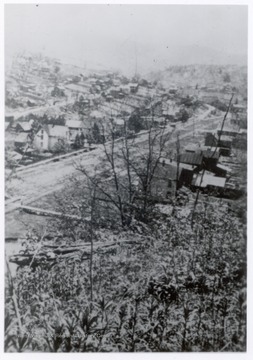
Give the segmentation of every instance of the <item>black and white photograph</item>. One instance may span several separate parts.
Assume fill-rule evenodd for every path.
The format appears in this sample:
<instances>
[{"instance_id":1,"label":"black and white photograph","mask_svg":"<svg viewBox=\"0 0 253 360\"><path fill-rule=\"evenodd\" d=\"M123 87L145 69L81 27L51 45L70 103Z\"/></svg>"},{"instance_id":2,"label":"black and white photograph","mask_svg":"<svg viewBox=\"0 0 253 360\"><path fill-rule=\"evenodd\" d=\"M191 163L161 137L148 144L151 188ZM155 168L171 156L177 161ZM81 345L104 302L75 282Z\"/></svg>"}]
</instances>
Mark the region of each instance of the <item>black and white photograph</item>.
<instances>
[{"instance_id":1,"label":"black and white photograph","mask_svg":"<svg viewBox=\"0 0 253 360\"><path fill-rule=\"evenodd\" d=\"M4 152L4 207L3 314L4 337L1 345L6 353L246 353L251 340L247 339L248 253L247 219L248 147L248 5L228 3L203 5L187 4L124 3L101 4L83 3L6 3L4 7L4 75L3 82Z\"/></svg>"}]
</instances>

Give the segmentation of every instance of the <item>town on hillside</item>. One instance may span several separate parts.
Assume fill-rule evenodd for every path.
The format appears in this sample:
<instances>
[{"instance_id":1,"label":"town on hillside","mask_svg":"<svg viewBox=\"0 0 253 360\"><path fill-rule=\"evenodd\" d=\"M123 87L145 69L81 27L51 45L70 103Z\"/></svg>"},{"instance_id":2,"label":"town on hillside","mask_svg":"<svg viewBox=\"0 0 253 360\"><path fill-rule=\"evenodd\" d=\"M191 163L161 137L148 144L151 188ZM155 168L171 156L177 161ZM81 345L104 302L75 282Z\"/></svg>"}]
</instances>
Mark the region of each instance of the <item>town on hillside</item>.
<instances>
[{"instance_id":1,"label":"town on hillside","mask_svg":"<svg viewBox=\"0 0 253 360\"><path fill-rule=\"evenodd\" d=\"M246 158L247 142L247 73L245 68L239 69L235 67L204 66L172 67L157 75L157 79L152 75L147 79L137 76L130 78L116 72L93 73L75 66L67 67L56 59L45 58L38 54L18 54L13 60L11 68L6 76L5 152L7 173L14 169L19 170L45 160L58 158L65 154L74 155L79 151L83 152L92 151L102 144L111 140L112 133L116 140L125 136L133 138L153 127L155 129L169 128L173 131L180 130L184 124L192 123L192 135L180 148L179 154L174 153L171 157L164 158L163 163L168 172L165 177L157 167L155 178L160 180L161 188L155 190L162 201L175 193L176 189L185 186L193 191L198 188L207 193L212 192L219 196L233 199L240 197L245 189L246 184L236 170L240 164L239 155ZM212 118L223 117L228 108L229 112L226 120L209 129L201 131L197 128L199 117L207 118L207 123L212 124ZM181 78L192 78L188 86L183 86ZM191 175L183 178L188 166ZM168 179L175 183L168 187ZM177 165L180 171L176 176ZM200 182L203 170L205 174Z\"/></svg>"}]
</instances>

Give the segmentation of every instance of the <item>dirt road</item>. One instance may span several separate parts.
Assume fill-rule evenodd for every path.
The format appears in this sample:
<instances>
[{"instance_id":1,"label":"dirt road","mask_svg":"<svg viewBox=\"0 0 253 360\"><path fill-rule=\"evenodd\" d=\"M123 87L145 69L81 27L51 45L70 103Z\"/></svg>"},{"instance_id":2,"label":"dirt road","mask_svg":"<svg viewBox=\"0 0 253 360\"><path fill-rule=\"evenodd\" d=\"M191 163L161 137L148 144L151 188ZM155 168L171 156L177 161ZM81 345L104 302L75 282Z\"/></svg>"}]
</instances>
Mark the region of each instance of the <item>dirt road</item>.
<instances>
[{"instance_id":1,"label":"dirt road","mask_svg":"<svg viewBox=\"0 0 253 360\"><path fill-rule=\"evenodd\" d=\"M27 204L37 198L54 191L64 187L64 183L67 177L71 176L77 171L74 166L75 161L81 161L82 165L85 166L86 170L92 172L95 166L103 163L104 158L103 147L99 146L98 148L90 152L82 154L56 162L48 163L29 170L28 169L23 173L17 174L17 177L13 178L6 184L11 191L13 197L20 197L22 201ZM193 129L195 132L208 129L219 124L222 120L222 116L210 118L206 116L204 118L192 120L184 124L178 124L175 132L179 131L179 138L187 140L187 138L192 141ZM138 145L147 143L147 134L143 134L137 138ZM172 136L168 143L168 147L176 142L176 136ZM120 146L120 142L115 145L116 152Z\"/></svg>"}]
</instances>

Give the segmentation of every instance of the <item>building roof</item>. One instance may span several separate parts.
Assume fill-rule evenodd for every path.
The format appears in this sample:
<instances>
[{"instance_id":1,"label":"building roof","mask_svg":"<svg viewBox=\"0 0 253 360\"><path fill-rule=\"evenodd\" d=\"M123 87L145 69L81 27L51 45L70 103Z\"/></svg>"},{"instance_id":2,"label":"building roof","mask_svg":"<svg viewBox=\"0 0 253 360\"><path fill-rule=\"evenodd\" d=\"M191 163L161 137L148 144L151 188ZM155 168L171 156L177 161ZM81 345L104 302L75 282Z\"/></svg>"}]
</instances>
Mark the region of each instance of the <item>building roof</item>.
<instances>
[{"instance_id":1,"label":"building roof","mask_svg":"<svg viewBox=\"0 0 253 360\"><path fill-rule=\"evenodd\" d=\"M28 139L28 135L29 136L27 133L23 132L22 132L18 134L15 139L15 142L20 143L26 143Z\"/></svg>"},{"instance_id":2,"label":"building roof","mask_svg":"<svg viewBox=\"0 0 253 360\"><path fill-rule=\"evenodd\" d=\"M103 118L103 114L100 112L96 110L95 110L91 112L90 115L91 117L98 118Z\"/></svg>"},{"instance_id":3,"label":"building roof","mask_svg":"<svg viewBox=\"0 0 253 360\"><path fill-rule=\"evenodd\" d=\"M22 155L21 154L14 151L10 151L9 153L8 151L8 156L9 154L11 158L15 160L19 160L24 156Z\"/></svg>"},{"instance_id":4,"label":"building roof","mask_svg":"<svg viewBox=\"0 0 253 360\"><path fill-rule=\"evenodd\" d=\"M197 148L202 150L200 151L205 151L209 149L210 150L213 152L215 150L220 153L220 147L212 146L201 145L201 147Z\"/></svg>"},{"instance_id":5,"label":"building roof","mask_svg":"<svg viewBox=\"0 0 253 360\"><path fill-rule=\"evenodd\" d=\"M218 163L216 167L217 168L224 170L228 172L231 172L231 169L229 167L222 164Z\"/></svg>"},{"instance_id":6,"label":"building roof","mask_svg":"<svg viewBox=\"0 0 253 360\"><path fill-rule=\"evenodd\" d=\"M186 169L190 171L194 171L194 167L191 165L185 164L181 164L180 162L179 167L177 163L178 162L169 159L163 158L161 158L157 166L155 173L155 177L158 178L164 179L177 180L177 170L179 178L181 174L184 169Z\"/></svg>"},{"instance_id":7,"label":"building roof","mask_svg":"<svg viewBox=\"0 0 253 360\"><path fill-rule=\"evenodd\" d=\"M194 185L200 187L204 188L209 185L217 187L221 187L223 188L225 187L226 179L225 177L217 177L212 175L206 174L204 174L202 181L201 183L201 179L202 175L200 174L199 173L194 181Z\"/></svg>"},{"instance_id":8,"label":"building roof","mask_svg":"<svg viewBox=\"0 0 253 360\"><path fill-rule=\"evenodd\" d=\"M229 133L234 134L238 133L238 130L234 128L234 126L233 125L229 126L228 125L224 127L223 128L221 132L221 129L217 127L217 134L221 134L219 133L224 134Z\"/></svg>"},{"instance_id":9,"label":"building roof","mask_svg":"<svg viewBox=\"0 0 253 360\"><path fill-rule=\"evenodd\" d=\"M50 137L60 137L65 138L67 134L68 130L68 128L67 126L55 125L47 125L47 128L45 129Z\"/></svg>"},{"instance_id":10,"label":"building roof","mask_svg":"<svg viewBox=\"0 0 253 360\"><path fill-rule=\"evenodd\" d=\"M247 129L240 129L239 132L240 135L244 134L247 135Z\"/></svg>"},{"instance_id":11,"label":"building roof","mask_svg":"<svg viewBox=\"0 0 253 360\"><path fill-rule=\"evenodd\" d=\"M220 154L220 149L219 147L203 146L205 145L199 146L193 144L188 146L183 149L188 153L194 153L201 154L206 158L213 158L218 159Z\"/></svg>"},{"instance_id":12,"label":"building roof","mask_svg":"<svg viewBox=\"0 0 253 360\"><path fill-rule=\"evenodd\" d=\"M68 84L67 83L66 88L73 91L80 92L85 94L89 93L89 91L85 85L82 85L84 86L77 84L79 85L75 84Z\"/></svg>"},{"instance_id":13,"label":"building roof","mask_svg":"<svg viewBox=\"0 0 253 360\"><path fill-rule=\"evenodd\" d=\"M232 142L232 137L227 135L221 135L220 140L223 141L228 141Z\"/></svg>"},{"instance_id":14,"label":"building roof","mask_svg":"<svg viewBox=\"0 0 253 360\"><path fill-rule=\"evenodd\" d=\"M170 159L165 158L161 158L159 162L159 163L168 165L177 167L177 161ZM179 167L183 169L191 170L191 171L196 167L193 165L185 164L183 163L179 163Z\"/></svg>"},{"instance_id":15,"label":"building roof","mask_svg":"<svg viewBox=\"0 0 253 360\"><path fill-rule=\"evenodd\" d=\"M30 131L31 129L31 123L29 122L18 122L17 125L19 125L23 130L24 131Z\"/></svg>"},{"instance_id":16,"label":"building roof","mask_svg":"<svg viewBox=\"0 0 253 360\"><path fill-rule=\"evenodd\" d=\"M108 89L109 92L112 91L120 92L121 90L119 87L113 86Z\"/></svg>"},{"instance_id":17,"label":"building roof","mask_svg":"<svg viewBox=\"0 0 253 360\"><path fill-rule=\"evenodd\" d=\"M231 106L235 109L247 109L247 106L239 104L234 104Z\"/></svg>"},{"instance_id":18,"label":"building roof","mask_svg":"<svg viewBox=\"0 0 253 360\"><path fill-rule=\"evenodd\" d=\"M66 126L69 128L77 128L75 129L83 128L84 126L82 121L78 120L67 120L66 122Z\"/></svg>"},{"instance_id":19,"label":"building roof","mask_svg":"<svg viewBox=\"0 0 253 360\"><path fill-rule=\"evenodd\" d=\"M219 159L220 154L220 150L219 150L215 148L209 148L209 149L202 151L203 157L209 159L211 158L215 159Z\"/></svg>"},{"instance_id":20,"label":"building roof","mask_svg":"<svg viewBox=\"0 0 253 360\"><path fill-rule=\"evenodd\" d=\"M175 180L177 180L177 166L173 164L166 164L165 166L161 163L159 163L156 168L155 173L155 178ZM182 170L183 169L179 167L178 172L178 176L180 177Z\"/></svg>"},{"instance_id":21,"label":"building roof","mask_svg":"<svg viewBox=\"0 0 253 360\"><path fill-rule=\"evenodd\" d=\"M120 126L124 126L125 122L123 119L122 119L117 118L113 120L116 125Z\"/></svg>"},{"instance_id":22,"label":"building roof","mask_svg":"<svg viewBox=\"0 0 253 360\"><path fill-rule=\"evenodd\" d=\"M202 163L203 155L198 153L182 153L184 154L180 154L179 157L180 163L183 163L193 165L201 165Z\"/></svg>"},{"instance_id":23,"label":"building roof","mask_svg":"<svg viewBox=\"0 0 253 360\"><path fill-rule=\"evenodd\" d=\"M200 147L196 144L190 144L188 145L184 148L184 149L185 152L189 152L193 153L198 151L199 149L200 151Z\"/></svg>"},{"instance_id":24,"label":"building roof","mask_svg":"<svg viewBox=\"0 0 253 360\"><path fill-rule=\"evenodd\" d=\"M137 87L138 85L138 83L129 83L129 85L128 83L129 87Z\"/></svg>"}]
</instances>

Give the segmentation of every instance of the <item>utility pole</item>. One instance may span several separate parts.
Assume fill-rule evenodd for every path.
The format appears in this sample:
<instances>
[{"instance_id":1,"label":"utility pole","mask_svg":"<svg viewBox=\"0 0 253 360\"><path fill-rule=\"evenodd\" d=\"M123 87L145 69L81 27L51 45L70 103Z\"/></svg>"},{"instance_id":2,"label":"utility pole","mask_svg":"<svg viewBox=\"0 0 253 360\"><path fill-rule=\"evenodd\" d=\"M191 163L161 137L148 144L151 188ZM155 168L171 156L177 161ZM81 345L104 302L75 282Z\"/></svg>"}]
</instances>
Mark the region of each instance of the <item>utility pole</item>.
<instances>
[{"instance_id":1,"label":"utility pole","mask_svg":"<svg viewBox=\"0 0 253 360\"><path fill-rule=\"evenodd\" d=\"M180 145L179 132L177 135L176 150L176 154L177 154L176 156L177 166L176 183L176 195L177 197L177 193L179 186L179 174L180 158Z\"/></svg>"},{"instance_id":2,"label":"utility pole","mask_svg":"<svg viewBox=\"0 0 253 360\"><path fill-rule=\"evenodd\" d=\"M197 206L199 197L201 185L202 184L205 172L205 166L202 171L199 187L197 191L197 192L193 208L191 220L191 228L193 228L194 217L196 208ZM233 93L223 119L220 132L218 138L216 146L211 156L212 157L214 156L217 150L220 140L223 128L224 128L225 121L231 106L232 100L234 95ZM204 166L204 161L203 164Z\"/></svg>"},{"instance_id":3,"label":"utility pole","mask_svg":"<svg viewBox=\"0 0 253 360\"><path fill-rule=\"evenodd\" d=\"M136 42L134 43L135 53L135 79L137 76L137 55Z\"/></svg>"}]
</instances>

